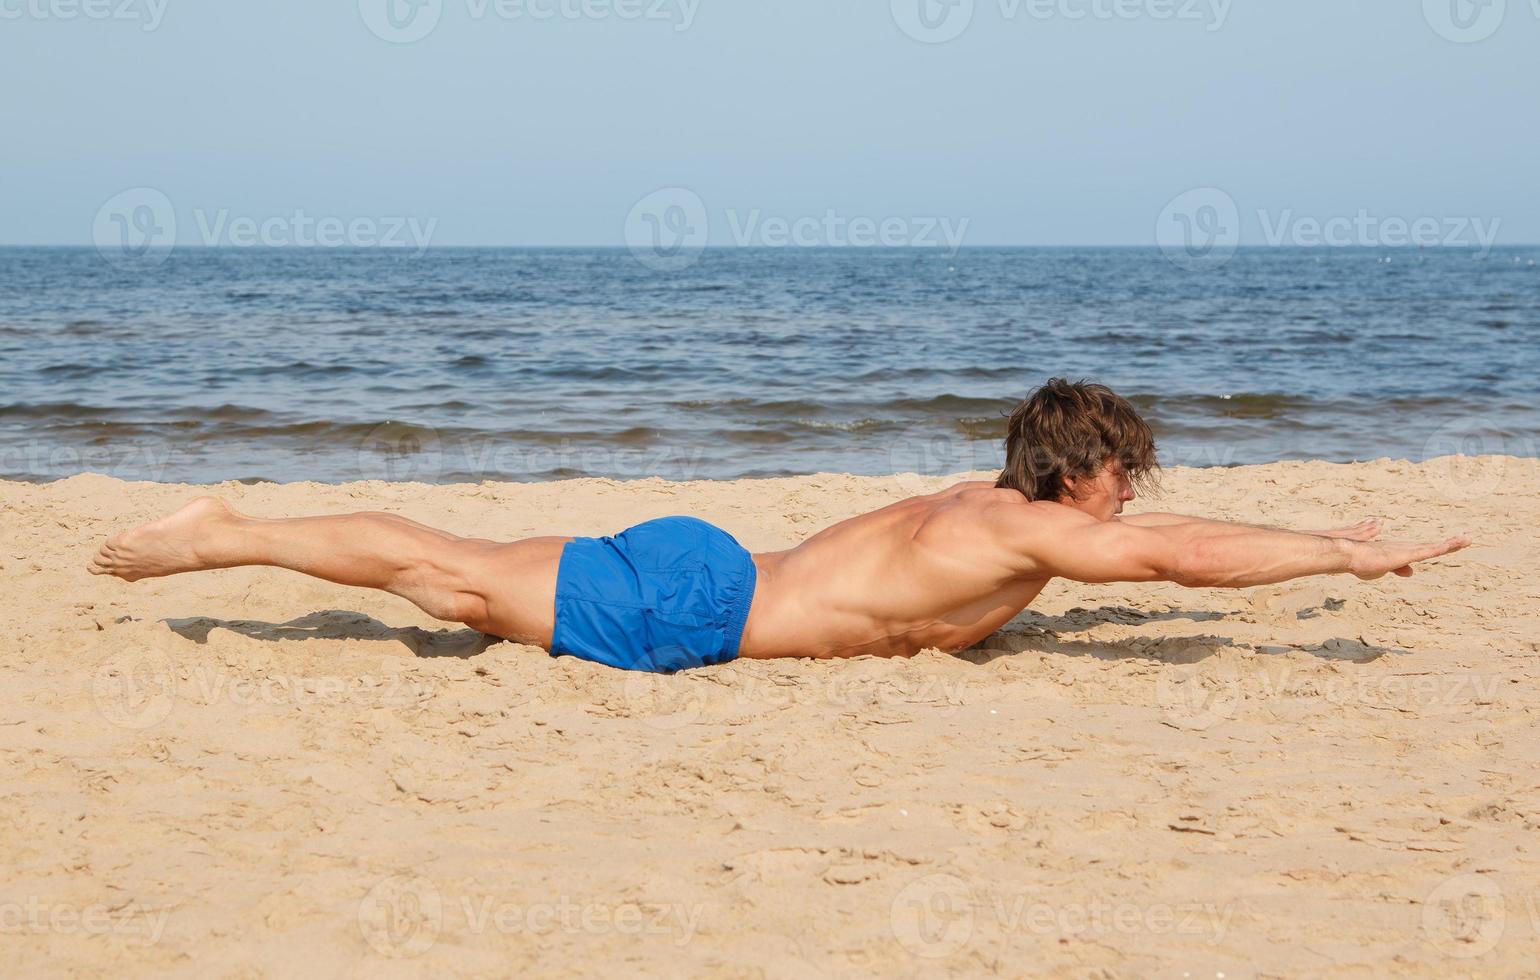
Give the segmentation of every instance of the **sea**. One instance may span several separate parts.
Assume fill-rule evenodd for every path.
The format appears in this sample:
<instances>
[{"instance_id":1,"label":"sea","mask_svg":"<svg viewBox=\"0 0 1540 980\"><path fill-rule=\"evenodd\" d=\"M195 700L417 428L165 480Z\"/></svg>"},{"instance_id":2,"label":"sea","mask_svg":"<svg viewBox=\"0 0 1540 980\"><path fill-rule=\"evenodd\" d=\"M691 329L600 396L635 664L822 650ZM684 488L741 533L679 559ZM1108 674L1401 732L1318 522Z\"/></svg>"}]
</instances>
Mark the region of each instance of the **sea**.
<instances>
[{"instance_id":1,"label":"sea","mask_svg":"<svg viewBox=\"0 0 1540 980\"><path fill-rule=\"evenodd\" d=\"M414 480L423 482L544 481L576 477L722 479L828 472L945 474L999 467L1007 413L1048 377L1099 380L1130 399L1154 425L1164 466L1229 466L1292 459L1356 460L1489 454L1540 455L1540 249L1244 248L1210 265L1174 264L1157 248L707 249L682 269L660 269L622 249L182 249L134 263L86 248L0 248L0 479L46 482L84 472L165 482Z\"/></svg>"}]
</instances>

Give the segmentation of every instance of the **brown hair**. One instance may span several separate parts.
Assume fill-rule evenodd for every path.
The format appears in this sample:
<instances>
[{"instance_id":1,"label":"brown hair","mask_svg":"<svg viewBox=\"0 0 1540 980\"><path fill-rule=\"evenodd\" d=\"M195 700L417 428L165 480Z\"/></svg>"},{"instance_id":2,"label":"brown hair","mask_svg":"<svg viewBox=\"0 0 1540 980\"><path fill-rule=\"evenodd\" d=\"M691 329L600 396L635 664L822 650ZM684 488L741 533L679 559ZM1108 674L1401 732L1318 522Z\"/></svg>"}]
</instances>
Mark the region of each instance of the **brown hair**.
<instances>
[{"instance_id":1,"label":"brown hair","mask_svg":"<svg viewBox=\"0 0 1540 980\"><path fill-rule=\"evenodd\" d=\"M1159 470L1153 432L1131 404L1104 385L1054 378L1030 394L1009 416L1006 443L1006 462L996 486L1016 490L1031 500L1057 501L1068 494L1065 477L1089 478L1095 476L1108 461L1117 460L1132 483L1142 490L1154 488Z\"/></svg>"}]
</instances>

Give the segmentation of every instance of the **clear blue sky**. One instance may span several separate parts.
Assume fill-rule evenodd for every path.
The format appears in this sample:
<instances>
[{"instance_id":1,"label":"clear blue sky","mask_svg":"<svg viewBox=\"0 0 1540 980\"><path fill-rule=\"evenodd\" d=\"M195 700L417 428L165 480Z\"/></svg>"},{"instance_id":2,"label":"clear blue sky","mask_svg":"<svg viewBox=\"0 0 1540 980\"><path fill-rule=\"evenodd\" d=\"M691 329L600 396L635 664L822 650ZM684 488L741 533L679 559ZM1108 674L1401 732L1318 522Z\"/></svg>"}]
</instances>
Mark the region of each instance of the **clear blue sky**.
<instances>
[{"instance_id":1,"label":"clear blue sky","mask_svg":"<svg viewBox=\"0 0 1540 980\"><path fill-rule=\"evenodd\" d=\"M661 187L689 187L707 206L713 243L732 243L725 215L885 217L967 219L967 244L1152 244L1155 219L1170 199L1192 187L1222 187L1238 204L1245 243L1264 243L1258 209L1277 216L1501 219L1499 244L1540 242L1540 109L1540 0L1499 0L1501 23L1466 0L1197 0L976 0L960 37L925 44L900 29L922 0L506 0L443 0L436 27L416 43L388 44L369 29L359 0L0 0L0 244L88 244L99 207L127 187L156 187L175 203L181 242L198 242L195 216L409 217L435 221L433 245L620 245L635 202ZM1456 44L1434 29L1464 4L1483 40ZM98 3L133 14L133 20L64 15ZM616 4L659 17L626 18Z\"/></svg>"}]
</instances>

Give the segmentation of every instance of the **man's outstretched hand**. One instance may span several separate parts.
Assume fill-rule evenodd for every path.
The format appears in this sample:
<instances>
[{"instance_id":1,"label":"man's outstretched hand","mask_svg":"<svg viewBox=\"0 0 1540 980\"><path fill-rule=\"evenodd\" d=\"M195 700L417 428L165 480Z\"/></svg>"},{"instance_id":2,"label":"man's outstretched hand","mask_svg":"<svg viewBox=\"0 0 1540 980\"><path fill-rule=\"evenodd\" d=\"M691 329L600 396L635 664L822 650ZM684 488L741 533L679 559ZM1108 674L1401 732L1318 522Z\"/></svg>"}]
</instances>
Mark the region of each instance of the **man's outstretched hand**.
<instances>
[{"instance_id":1,"label":"man's outstretched hand","mask_svg":"<svg viewBox=\"0 0 1540 980\"><path fill-rule=\"evenodd\" d=\"M1438 544L1372 543L1382 529L1382 522L1376 518L1367 518L1355 524L1333 530L1313 532L1317 535L1353 542L1351 571L1363 580L1375 580L1389 573L1408 578L1414 574L1412 564L1454 552L1469 546L1472 540L1464 537L1452 537Z\"/></svg>"},{"instance_id":2,"label":"man's outstretched hand","mask_svg":"<svg viewBox=\"0 0 1540 980\"><path fill-rule=\"evenodd\" d=\"M1413 564L1459 551L1471 545L1472 541L1467 537L1452 537L1440 543L1419 544L1388 542L1354 541L1348 545L1350 549L1350 571L1364 581L1374 580L1391 573L1403 577L1412 577Z\"/></svg>"},{"instance_id":3,"label":"man's outstretched hand","mask_svg":"<svg viewBox=\"0 0 1540 980\"><path fill-rule=\"evenodd\" d=\"M1382 522L1377 518L1367 518L1355 524L1340 528L1330 530L1307 532L1318 536L1344 539L1356 541L1368 541L1378 536L1382 528Z\"/></svg>"}]
</instances>

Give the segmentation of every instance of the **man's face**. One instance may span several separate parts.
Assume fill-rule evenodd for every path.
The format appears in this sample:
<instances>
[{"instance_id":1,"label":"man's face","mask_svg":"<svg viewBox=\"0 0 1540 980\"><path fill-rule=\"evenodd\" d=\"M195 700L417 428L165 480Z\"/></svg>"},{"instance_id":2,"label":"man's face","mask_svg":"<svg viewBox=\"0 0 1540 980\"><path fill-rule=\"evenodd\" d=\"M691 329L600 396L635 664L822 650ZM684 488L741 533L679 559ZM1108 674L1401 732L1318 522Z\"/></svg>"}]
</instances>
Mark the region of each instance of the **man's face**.
<instances>
[{"instance_id":1,"label":"man's face","mask_svg":"<svg viewBox=\"0 0 1540 980\"><path fill-rule=\"evenodd\" d=\"M1124 504L1135 499L1136 495L1128 478L1122 467L1115 459L1105 464L1094 477L1085 479L1066 478L1071 494L1063 498L1062 502L1101 521L1108 521L1122 512Z\"/></svg>"}]
</instances>

